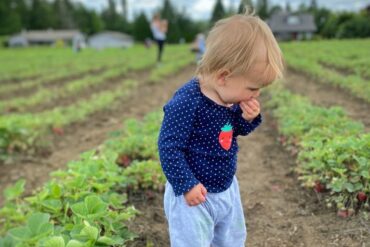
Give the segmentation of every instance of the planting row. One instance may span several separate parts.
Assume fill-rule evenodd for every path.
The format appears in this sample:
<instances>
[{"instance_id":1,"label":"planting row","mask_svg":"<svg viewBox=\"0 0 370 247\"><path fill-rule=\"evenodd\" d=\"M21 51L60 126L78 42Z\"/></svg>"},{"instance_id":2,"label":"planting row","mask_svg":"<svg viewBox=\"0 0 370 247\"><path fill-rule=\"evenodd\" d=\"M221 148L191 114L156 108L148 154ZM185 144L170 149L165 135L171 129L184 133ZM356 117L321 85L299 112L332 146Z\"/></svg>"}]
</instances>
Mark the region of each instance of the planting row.
<instances>
[{"instance_id":1,"label":"planting row","mask_svg":"<svg viewBox=\"0 0 370 247\"><path fill-rule=\"evenodd\" d=\"M49 81L51 78L67 76L73 74L77 74L86 71L93 70L103 67L113 67L117 65L123 64L129 60L137 58L138 59L149 56L151 59L144 60L153 64L155 63L155 50L148 50L142 46L135 46L129 49L107 49L102 51L98 51L91 49L87 49L80 53L76 54L66 48L57 48L43 47L20 49L19 50L11 49L0 50L0 81L9 80L19 83L23 81L36 79Z\"/></svg>"},{"instance_id":2,"label":"planting row","mask_svg":"<svg viewBox=\"0 0 370 247\"><path fill-rule=\"evenodd\" d=\"M88 151L82 154L79 160L68 163L68 169L56 171L51 174L52 179L33 195L25 198L21 198L25 182L21 180L4 191L6 198L4 207L0 209L0 241L0 247L26 246L65 247L82 246L86 247L95 246L123 246L128 241L133 239L136 235L127 229L127 222L135 217L138 212L133 206L128 205L128 195L148 189L162 191L165 178L161 170L157 155L156 142L162 115L158 113L151 113L143 121L127 120L121 130L112 133L111 138L95 150Z\"/></svg>"},{"instance_id":3,"label":"planting row","mask_svg":"<svg viewBox=\"0 0 370 247\"><path fill-rule=\"evenodd\" d=\"M282 48L289 67L295 70L303 72L321 82L337 85L349 91L358 97L370 102L370 90L369 83L370 77L368 68L370 67L370 44L369 40L351 40L347 41L327 41L318 43L316 42L303 42L299 43L295 42L282 44Z\"/></svg>"},{"instance_id":4,"label":"planting row","mask_svg":"<svg viewBox=\"0 0 370 247\"><path fill-rule=\"evenodd\" d=\"M50 130L58 134L64 133L62 127L73 122L84 120L91 114L100 110L111 106L117 98L121 99L124 95L129 94L132 88L137 83L130 80L125 80L122 84L117 86L112 90L106 90L92 95L87 99L77 101L65 107L56 107L53 109L33 114L22 113L0 116L0 159L6 159L17 153L25 153L32 154L43 148L48 143L43 143L43 136L47 134ZM173 46L168 49L174 53L171 57L168 56L162 66L152 69L149 78L149 82L157 82L163 80L167 76L174 73L188 65L192 60L192 55L182 46ZM58 90L55 95L49 90L41 91L34 96L35 102L52 99L67 92L74 94L74 90L78 90L84 88L93 83L104 83L107 78L118 75L122 72L118 68L104 73L101 77L78 80L67 85L62 89ZM128 63L127 69L134 70L142 69L148 66L149 57L137 59L132 63ZM30 103L25 100L17 99L20 105ZM115 79L120 81L120 78Z\"/></svg>"},{"instance_id":5,"label":"planting row","mask_svg":"<svg viewBox=\"0 0 370 247\"><path fill-rule=\"evenodd\" d=\"M272 98L269 105L278 121L278 129L282 136L280 140L292 153L297 155L298 167L294 170L298 171L302 186L315 189L317 193L324 193L328 207L336 207L340 216L348 216L363 209L364 215L369 210L370 190L370 133L364 133L363 125L348 118L343 110L339 107L325 108L312 105L306 98L293 94L279 86L275 86L269 92Z\"/></svg>"}]
</instances>

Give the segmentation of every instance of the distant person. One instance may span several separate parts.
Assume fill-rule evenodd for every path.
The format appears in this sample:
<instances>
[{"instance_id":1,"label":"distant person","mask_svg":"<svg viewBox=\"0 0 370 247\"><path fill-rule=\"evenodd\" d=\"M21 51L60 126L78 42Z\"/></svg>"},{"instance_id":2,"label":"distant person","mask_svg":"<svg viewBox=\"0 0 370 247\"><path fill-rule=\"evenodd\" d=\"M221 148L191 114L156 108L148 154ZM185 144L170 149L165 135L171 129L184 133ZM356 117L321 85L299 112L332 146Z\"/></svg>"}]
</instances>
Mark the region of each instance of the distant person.
<instances>
[{"instance_id":1,"label":"distant person","mask_svg":"<svg viewBox=\"0 0 370 247\"><path fill-rule=\"evenodd\" d=\"M166 20L162 20L159 14L155 14L152 19L150 26L153 36L153 37L157 44L158 48L157 62L160 63L162 59L162 54L164 49L164 45L166 38L166 34L168 30L168 21Z\"/></svg>"},{"instance_id":2,"label":"distant person","mask_svg":"<svg viewBox=\"0 0 370 247\"><path fill-rule=\"evenodd\" d=\"M145 47L149 49L150 47L151 49L152 44L152 40L150 38L146 38L144 42Z\"/></svg>"},{"instance_id":3,"label":"distant person","mask_svg":"<svg viewBox=\"0 0 370 247\"><path fill-rule=\"evenodd\" d=\"M191 50L192 52L196 53L196 62L199 63L205 51L206 46L205 39L205 35L202 33L198 33L195 40L193 43Z\"/></svg>"},{"instance_id":4,"label":"distant person","mask_svg":"<svg viewBox=\"0 0 370 247\"><path fill-rule=\"evenodd\" d=\"M247 232L236 172L238 147L237 136L247 136L261 124L260 104L258 99L261 88L268 86L276 79L282 77L283 65L282 53L268 25L258 17L247 13L232 16L218 21L208 35L204 54L193 78L176 91L175 95L163 106L164 116L159 135L158 146L161 166L167 179L164 194L164 212L169 226L170 246L175 247L185 246L190 247L245 247Z\"/></svg>"}]
</instances>

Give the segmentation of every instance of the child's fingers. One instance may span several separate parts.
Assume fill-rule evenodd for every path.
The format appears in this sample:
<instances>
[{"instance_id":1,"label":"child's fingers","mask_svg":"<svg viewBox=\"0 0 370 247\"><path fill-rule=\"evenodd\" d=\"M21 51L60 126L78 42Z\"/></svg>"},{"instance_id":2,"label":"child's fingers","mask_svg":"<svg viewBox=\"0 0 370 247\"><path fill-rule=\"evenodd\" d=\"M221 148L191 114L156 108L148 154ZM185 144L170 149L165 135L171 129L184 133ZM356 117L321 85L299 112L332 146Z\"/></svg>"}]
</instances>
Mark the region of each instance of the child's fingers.
<instances>
[{"instance_id":1,"label":"child's fingers","mask_svg":"<svg viewBox=\"0 0 370 247\"><path fill-rule=\"evenodd\" d=\"M259 108L259 103L256 99L252 99L248 101L248 105L252 107L254 110L258 110Z\"/></svg>"},{"instance_id":2,"label":"child's fingers","mask_svg":"<svg viewBox=\"0 0 370 247\"><path fill-rule=\"evenodd\" d=\"M249 113L247 114L252 114L256 111L254 110L250 107L250 106L243 102L242 101L241 107L243 111Z\"/></svg>"},{"instance_id":3,"label":"child's fingers","mask_svg":"<svg viewBox=\"0 0 370 247\"><path fill-rule=\"evenodd\" d=\"M195 206L206 201L205 197L201 195L195 198L196 199L191 200L190 206Z\"/></svg>"},{"instance_id":4,"label":"child's fingers","mask_svg":"<svg viewBox=\"0 0 370 247\"><path fill-rule=\"evenodd\" d=\"M247 112L248 114L252 114L257 110L255 110L247 104L245 104L243 108L244 108L244 112Z\"/></svg>"},{"instance_id":5,"label":"child's fingers","mask_svg":"<svg viewBox=\"0 0 370 247\"><path fill-rule=\"evenodd\" d=\"M250 114L250 109L249 111L248 107L243 104L241 106L243 112L246 113Z\"/></svg>"},{"instance_id":6,"label":"child's fingers","mask_svg":"<svg viewBox=\"0 0 370 247\"><path fill-rule=\"evenodd\" d=\"M254 103L250 102L247 103L247 104L253 111L257 111L258 109L258 108Z\"/></svg>"},{"instance_id":7,"label":"child's fingers","mask_svg":"<svg viewBox=\"0 0 370 247\"><path fill-rule=\"evenodd\" d=\"M206 196L207 192L207 190L204 186L202 187L201 188L201 192L203 196Z\"/></svg>"}]
</instances>

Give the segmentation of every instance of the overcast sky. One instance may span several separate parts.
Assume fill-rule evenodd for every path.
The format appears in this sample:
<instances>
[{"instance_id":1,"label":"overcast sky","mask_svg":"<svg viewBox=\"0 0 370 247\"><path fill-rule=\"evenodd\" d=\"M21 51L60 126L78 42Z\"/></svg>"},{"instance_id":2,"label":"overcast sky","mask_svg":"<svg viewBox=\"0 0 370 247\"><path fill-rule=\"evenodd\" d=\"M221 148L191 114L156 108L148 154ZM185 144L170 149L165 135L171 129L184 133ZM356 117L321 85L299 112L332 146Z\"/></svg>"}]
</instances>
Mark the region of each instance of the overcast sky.
<instances>
[{"instance_id":1,"label":"overcast sky","mask_svg":"<svg viewBox=\"0 0 370 247\"><path fill-rule=\"evenodd\" d=\"M171 2L177 9L181 10L185 8L186 13L192 18L198 20L202 20L209 19L216 0L171 0ZM346 10L356 11L370 4L370 0L317 0L319 7L325 7L335 11ZM131 20L134 14L144 10L150 18L153 12L161 6L164 0L127 0L129 20ZM107 6L108 0L71 0L75 2L81 2L88 7L99 11ZM287 1L288 1L293 9L297 8L302 2L309 6L310 0L309 0L269 0L270 5L282 4L284 6ZM222 0L225 7L228 8L233 5L235 10L238 6L241 0ZM114 0L119 4L122 0ZM121 11L120 7L117 11Z\"/></svg>"}]
</instances>

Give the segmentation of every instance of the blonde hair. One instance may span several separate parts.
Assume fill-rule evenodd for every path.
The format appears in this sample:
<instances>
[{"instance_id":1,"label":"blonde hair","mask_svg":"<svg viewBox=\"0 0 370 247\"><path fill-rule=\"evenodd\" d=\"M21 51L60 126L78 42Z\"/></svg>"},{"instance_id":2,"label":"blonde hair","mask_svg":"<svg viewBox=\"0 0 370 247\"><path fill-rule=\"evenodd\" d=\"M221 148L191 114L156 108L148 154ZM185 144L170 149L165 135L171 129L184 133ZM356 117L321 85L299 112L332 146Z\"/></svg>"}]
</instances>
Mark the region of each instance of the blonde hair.
<instances>
[{"instance_id":1,"label":"blonde hair","mask_svg":"<svg viewBox=\"0 0 370 247\"><path fill-rule=\"evenodd\" d=\"M220 70L225 69L230 71L231 75L238 74L247 74L257 61L256 48L258 42L263 42L262 44L266 47L267 53L267 64L263 76L266 80L269 83L276 79L283 77L284 63L281 51L274 36L267 24L258 17L254 16L254 13L250 13L248 8L245 14L239 14L218 21L211 30L206 40L206 50L197 68L196 74L200 75L211 74Z\"/></svg>"}]
</instances>

